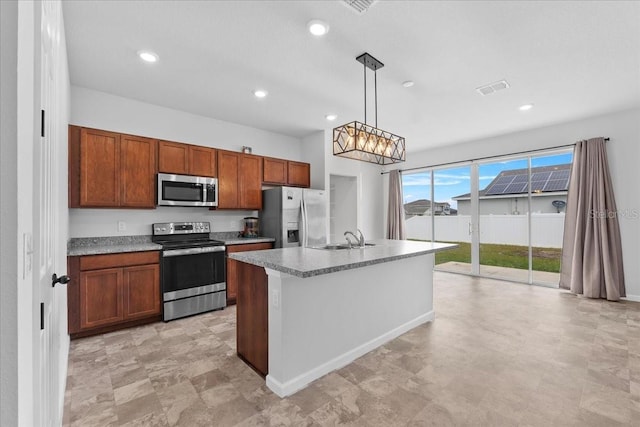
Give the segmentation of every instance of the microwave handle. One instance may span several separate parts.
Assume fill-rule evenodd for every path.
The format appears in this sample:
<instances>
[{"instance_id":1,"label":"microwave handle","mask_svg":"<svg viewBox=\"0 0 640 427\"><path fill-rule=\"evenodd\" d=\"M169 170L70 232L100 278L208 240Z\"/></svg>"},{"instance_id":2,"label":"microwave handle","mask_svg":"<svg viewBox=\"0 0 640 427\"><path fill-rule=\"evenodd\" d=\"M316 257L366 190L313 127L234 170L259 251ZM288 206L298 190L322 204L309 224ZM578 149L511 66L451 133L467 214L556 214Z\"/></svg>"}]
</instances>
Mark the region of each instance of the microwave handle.
<instances>
[{"instance_id":1,"label":"microwave handle","mask_svg":"<svg viewBox=\"0 0 640 427\"><path fill-rule=\"evenodd\" d=\"M202 184L202 202L206 202L207 200L207 186L206 184Z\"/></svg>"}]
</instances>

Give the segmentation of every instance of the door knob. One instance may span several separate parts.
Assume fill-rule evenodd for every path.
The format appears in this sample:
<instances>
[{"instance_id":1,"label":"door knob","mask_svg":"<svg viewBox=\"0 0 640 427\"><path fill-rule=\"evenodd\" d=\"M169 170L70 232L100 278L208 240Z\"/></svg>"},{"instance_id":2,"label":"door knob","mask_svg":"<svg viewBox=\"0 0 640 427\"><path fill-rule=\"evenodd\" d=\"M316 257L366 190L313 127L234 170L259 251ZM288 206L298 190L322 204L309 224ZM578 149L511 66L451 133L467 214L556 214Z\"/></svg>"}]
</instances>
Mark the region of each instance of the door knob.
<instances>
[{"instance_id":1,"label":"door knob","mask_svg":"<svg viewBox=\"0 0 640 427\"><path fill-rule=\"evenodd\" d=\"M53 286L54 288L57 283L66 284L71 280L67 275L62 275L64 276L59 277L54 273L52 276L52 288Z\"/></svg>"}]
</instances>

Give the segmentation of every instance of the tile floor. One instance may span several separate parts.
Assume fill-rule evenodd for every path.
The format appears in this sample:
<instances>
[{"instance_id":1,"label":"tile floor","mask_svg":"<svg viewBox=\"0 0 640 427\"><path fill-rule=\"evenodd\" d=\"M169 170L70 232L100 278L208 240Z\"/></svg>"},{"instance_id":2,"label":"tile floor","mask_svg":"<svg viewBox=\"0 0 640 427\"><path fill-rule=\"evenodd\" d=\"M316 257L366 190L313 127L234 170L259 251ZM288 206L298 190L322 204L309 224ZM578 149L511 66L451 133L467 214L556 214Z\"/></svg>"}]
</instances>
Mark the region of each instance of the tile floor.
<instances>
[{"instance_id":1,"label":"tile floor","mask_svg":"<svg viewBox=\"0 0 640 427\"><path fill-rule=\"evenodd\" d=\"M267 389L263 380L235 356L235 308L167 323L159 323L71 342L64 416L64 426L312 426L341 424L359 426L442 426L452 425L523 426L640 426L640 303L617 303L581 298L557 290L439 272L435 273L435 321L412 330L341 369L322 378L289 398L280 399Z\"/></svg>"}]
</instances>

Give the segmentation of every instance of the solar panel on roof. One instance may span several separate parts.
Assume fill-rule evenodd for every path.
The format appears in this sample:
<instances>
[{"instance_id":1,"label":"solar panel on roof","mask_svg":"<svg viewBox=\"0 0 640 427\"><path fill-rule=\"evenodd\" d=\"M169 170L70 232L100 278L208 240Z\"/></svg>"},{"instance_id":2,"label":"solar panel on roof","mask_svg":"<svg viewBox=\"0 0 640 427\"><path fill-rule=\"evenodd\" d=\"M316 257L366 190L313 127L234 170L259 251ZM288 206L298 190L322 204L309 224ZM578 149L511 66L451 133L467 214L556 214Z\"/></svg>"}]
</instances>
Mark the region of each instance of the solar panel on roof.
<instances>
[{"instance_id":1,"label":"solar panel on roof","mask_svg":"<svg viewBox=\"0 0 640 427\"><path fill-rule=\"evenodd\" d=\"M528 175L526 174L519 174L518 176L517 174L512 182L513 183L524 183L528 182Z\"/></svg>"},{"instance_id":2,"label":"solar panel on roof","mask_svg":"<svg viewBox=\"0 0 640 427\"><path fill-rule=\"evenodd\" d=\"M504 176L497 179L494 185L507 185L511 183L513 181L513 177L511 176Z\"/></svg>"},{"instance_id":3,"label":"solar panel on roof","mask_svg":"<svg viewBox=\"0 0 640 427\"><path fill-rule=\"evenodd\" d=\"M512 183L507 186L503 193L505 194L522 193L526 187L528 183Z\"/></svg>"},{"instance_id":4,"label":"solar panel on roof","mask_svg":"<svg viewBox=\"0 0 640 427\"><path fill-rule=\"evenodd\" d=\"M561 179L559 180L549 180L546 184L543 189L543 191L558 191L565 190L567 189L567 185L568 183L566 179Z\"/></svg>"},{"instance_id":5,"label":"solar panel on roof","mask_svg":"<svg viewBox=\"0 0 640 427\"><path fill-rule=\"evenodd\" d=\"M507 186L507 184L494 184L486 193L487 195L494 194L503 194L503 193Z\"/></svg>"},{"instance_id":6,"label":"solar panel on roof","mask_svg":"<svg viewBox=\"0 0 640 427\"><path fill-rule=\"evenodd\" d=\"M538 172L532 174L532 181L546 181L551 176L551 172Z\"/></svg>"}]
</instances>

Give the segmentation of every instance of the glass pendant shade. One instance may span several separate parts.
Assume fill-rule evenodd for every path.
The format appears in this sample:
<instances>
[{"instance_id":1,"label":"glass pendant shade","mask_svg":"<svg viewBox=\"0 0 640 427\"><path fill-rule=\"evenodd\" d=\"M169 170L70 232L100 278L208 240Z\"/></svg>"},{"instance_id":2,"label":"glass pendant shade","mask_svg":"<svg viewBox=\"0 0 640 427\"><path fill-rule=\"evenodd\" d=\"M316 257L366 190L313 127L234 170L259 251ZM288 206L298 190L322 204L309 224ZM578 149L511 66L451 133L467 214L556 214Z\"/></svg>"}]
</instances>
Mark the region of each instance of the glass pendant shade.
<instances>
[{"instance_id":1,"label":"glass pendant shade","mask_svg":"<svg viewBox=\"0 0 640 427\"><path fill-rule=\"evenodd\" d=\"M384 165L396 163L405 161L405 138L377 128L358 121L354 121L333 129L333 154L339 156Z\"/></svg>"}]
</instances>

